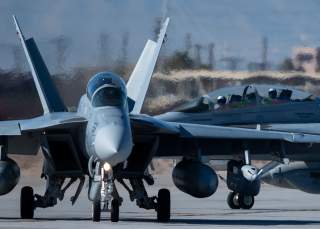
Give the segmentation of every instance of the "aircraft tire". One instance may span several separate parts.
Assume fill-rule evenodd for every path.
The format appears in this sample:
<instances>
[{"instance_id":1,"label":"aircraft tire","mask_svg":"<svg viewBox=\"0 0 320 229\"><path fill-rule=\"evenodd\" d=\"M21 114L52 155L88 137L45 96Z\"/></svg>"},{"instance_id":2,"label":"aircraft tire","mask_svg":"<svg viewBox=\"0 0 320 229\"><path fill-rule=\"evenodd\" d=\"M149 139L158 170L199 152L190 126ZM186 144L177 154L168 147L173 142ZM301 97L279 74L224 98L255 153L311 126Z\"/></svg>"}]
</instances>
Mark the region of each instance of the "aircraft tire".
<instances>
[{"instance_id":1,"label":"aircraft tire","mask_svg":"<svg viewBox=\"0 0 320 229\"><path fill-rule=\"evenodd\" d=\"M168 222L170 219L170 214L171 216L170 209L170 204L171 206L170 199L170 191L167 189L160 189L158 193L157 204L157 220L160 222Z\"/></svg>"},{"instance_id":2,"label":"aircraft tire","mask_svg":"<svg viewBox=\"0 0 320 229\"><path fill-rule=\"evenodd\" d=\"M111 216L110 218L111 222L118 222L119 220L119 205L120 207L119 200L117 199L113 199L111 202L111 212L110 216Z\"/></svg>"},{"instance_id":3,"label":"aircraft tire","mask_svg":"<svg viewBox=\"0 0 320 229\"><path fill-rule=\"evenodd\" d=\"M254 196L248 195L239 194L239 204L241 209L251 209L253 207L254 203Z\"/></svg>"},{"instance_id":4,"label":"aircraft tire","mask_svg":"<svg viewBox=\"0 0 320 229\"><path fill-rule=\"evenodd\" d=\"M99 198L98 200L94 200L92 203L92 221L95 222L100 222L101 216L101 203Z\"/></svg>"},{"instance_id":5,"label":"aircraft tire","mask_svg":"<svg viewBox=\"0 0 320 229\"><path fill-rule=\"evenodd\" d=\"M239 194L238 194L234 192L230 192L227 197L227 202L228 206L232 209L240 209L239 199L236 198L239 198Z\"/></svg>"},{"instance_id":6,"label":"aircraft tire","mask_svg":"<svg viewBox=\"0 0 320 229\"><path fill-rule=\"evenodd\" d=\"M29 186L26 186L21 189L20 204L20 215L22 219L32 219L34 216L34 197L33 188Z\"/></svg>"}]
</instances>

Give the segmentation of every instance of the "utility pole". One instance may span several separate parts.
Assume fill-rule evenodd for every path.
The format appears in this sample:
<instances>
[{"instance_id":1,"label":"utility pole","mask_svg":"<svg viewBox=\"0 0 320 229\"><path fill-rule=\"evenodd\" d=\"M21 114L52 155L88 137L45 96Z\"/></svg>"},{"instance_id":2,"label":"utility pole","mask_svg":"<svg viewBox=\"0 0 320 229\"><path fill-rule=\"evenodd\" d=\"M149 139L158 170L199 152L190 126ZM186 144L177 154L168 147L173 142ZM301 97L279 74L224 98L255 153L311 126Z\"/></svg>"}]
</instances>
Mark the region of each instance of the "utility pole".
<instances>
[{"instance_id":1,"label":"utility pole","mask_svg":"<svg viewBox=\"0 0 320 229\"><path fill-rule=\"evenodd\" d=\"M268 54L268 39L267 37L263 37L262 42L262 55L261 70L267 70L268 64L267 56Z\"/></svg>"},{"instance_id":2,"label":"utility pole","mask_svg":"<svg viewBox=\"0 0 320 229\"><path fill-rule=\"evenodd\" d=\"M230 57L225 57L221 59L221 61L226 62L227 68L228 70L232 71L236 71L238 69L238 65L243 61L243 59L238 57L232 56L228 56Z\"/></svg>"},{"instance_id":3,"label":"utility pole","mask_svg":"<svg viewBox=\"0 0 320 229\"><path fill-rule=\"evenodd\" d=\"M209 43L208 48L208 65L210 70L216 69L215 68L215 59L214 52L215 44L213 43Z\"/></svg>"},{"instance_id":4,"label":"utility pole","mask_svg":"<svg viewBox=\"0 0 320 229\"><path fill-rule=\"evenodd\" d=\"M190 32L189 34L188 32L185 36L185 49L188 54L190 54L190 51L192 47L192 40Z\"/></svg>"},{"instance_id":5,"label":"utility pole","mask_svg":"<svg viewBox=\"0 0 320 229\"><path fill-rule=\"evenodd\" d=\"M126 66L127 65L128 57L128 51L129 37L130 37L128 32L125 32L123 35L122 39L121 52L122 55L121 60L123 66Z\"/></svg>"},{"instance_id":6,"label":"utility pole","mask_svg":"<svg viewBox=\"0 0 320 229\"><path fill-rule=\"evenodd\" d=\"M201 68L200 67L202 63L201 58L201 52L202 46L199 44L195 44L195 60L196 64L195 64L197 68Z\"/></svg>"},{"instance_id":7,"label":"utility pole","mask_svg":"<svg viewBox=\"0 0 320 229\"><path fill-rule=\"evenodd\" d=\"M14 68L16 72L21 72L23 68L23 52L20 46L14 45L11 46L13 56L14 64L13 68Z\"/></svg>"},{"instance_id":8,"label":"utility pole","mask_svg":"<svg viewBox=\"0 0 320 229\"><path fill-rule=\"evenodd\" d=\"M55 38L51 39L51 43L55 46L56 50L56 68L59 73L62 73L65 69L65 65L67 57L67 52L71 44L71 39L66 37L63 35L62 35Z\"/></svg>"},{"instance_id":9,"label":"utility pole","mask_svg":"<svg viewBox=\"0 0 320 229\"><path fill-rule=\"evenodd\" d=\"M98 48L99 58L98 62L100 63L100 66L107 66L111 63L107 63L110 61L108 57L109 57L110 53L109 46L109 38L108 34L104 33L100 33L98 40Z\"/></svg>"}]
</instances>

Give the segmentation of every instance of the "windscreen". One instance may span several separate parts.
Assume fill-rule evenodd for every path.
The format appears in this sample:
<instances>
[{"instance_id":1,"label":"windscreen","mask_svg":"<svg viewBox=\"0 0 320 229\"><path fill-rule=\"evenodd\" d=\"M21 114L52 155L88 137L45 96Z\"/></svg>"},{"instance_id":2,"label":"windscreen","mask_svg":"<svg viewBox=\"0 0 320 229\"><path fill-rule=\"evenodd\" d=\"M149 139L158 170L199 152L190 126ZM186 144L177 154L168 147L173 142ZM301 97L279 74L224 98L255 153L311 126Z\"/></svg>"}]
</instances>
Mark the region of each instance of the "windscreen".
<instances>
[{"instance_id":1,"label":"windscreen","mask_svg":"<svg viewBox=\"0 0 320 229\"><path fill-rule=\"evenodd\" d=\"M125 100L124 97L124 96L120 88L112 87L102 87L93 95L92 102L92 106L94 107L113 106L121 106L123 105Z\"/></svg>"},{"instance_id":2,"label":"windscreen","mask_svg":"<svg viewBox=\"0 0 320 229\"><path fill-rule=\"evenodd\" d=\"M89 82L87 88L87 95L90 100L91 100L93 95L96 91L96 90L102 86L107 84L111 84L112 82L112 75L109 73L102 73L95 75Z\"/></svg>"}]
</instances>

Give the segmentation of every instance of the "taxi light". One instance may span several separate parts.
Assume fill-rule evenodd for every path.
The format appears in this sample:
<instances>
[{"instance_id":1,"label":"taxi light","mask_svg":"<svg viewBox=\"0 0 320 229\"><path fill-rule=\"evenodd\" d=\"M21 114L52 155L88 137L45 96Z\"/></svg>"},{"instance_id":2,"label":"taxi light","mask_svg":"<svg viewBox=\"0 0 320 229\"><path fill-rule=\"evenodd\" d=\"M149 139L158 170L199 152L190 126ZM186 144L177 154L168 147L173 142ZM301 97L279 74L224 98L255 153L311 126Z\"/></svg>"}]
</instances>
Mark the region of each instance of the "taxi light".
<instances>
[{"instance_id":1,"label":"taxi light","mask_svg":"<svg viewBox=\"0 0 320 229\"><path fill-rule=\"evenodd\" d=\"M110 171L111 169L111 165L110 164L106 162L105 164L104 162L103 169L106 171Z\"/></svg>"}]
</instances>

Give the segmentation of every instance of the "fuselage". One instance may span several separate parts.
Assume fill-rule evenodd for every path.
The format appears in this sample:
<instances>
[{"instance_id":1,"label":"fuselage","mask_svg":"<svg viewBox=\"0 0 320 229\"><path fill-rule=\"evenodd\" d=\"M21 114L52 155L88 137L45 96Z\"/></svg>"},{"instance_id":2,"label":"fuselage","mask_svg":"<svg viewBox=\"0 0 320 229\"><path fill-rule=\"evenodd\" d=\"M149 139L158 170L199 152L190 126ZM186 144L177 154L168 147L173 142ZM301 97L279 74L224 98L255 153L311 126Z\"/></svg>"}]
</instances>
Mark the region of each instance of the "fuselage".
<instances>
[{"instance_id":1,"label":"fuselage","mask_svg":"<svg viewBox=\"0 0 320 229\"><path fill-rule=\"evenodd\" d=\"M319 101L289 101L287 102L268 104L251 104L235 107L229 106L219 109L210 109L206 110L185 112L181 111L175 112L169 112L156 117L166 121L189 123L212 125L241 125L258 124L281 123L320 123L320 106Z\"/></svg>"},{"instance_id":2,"label":"fuselage","mask_svg":"<svg viewBox=\"0 0 320 229\"><path fill-rule=\"evenodd\" d=\"M100 73L92 77L88 84L87 94L83 95L80 100L77 113L88 120L84 136L85 146L85 150L88 157L93 157L98 160L103 162L107 162L112 166L125 161L130 154L133 146L127 102L125 85L121 78L111 73Z\"/></svg>"}]
</instances>

